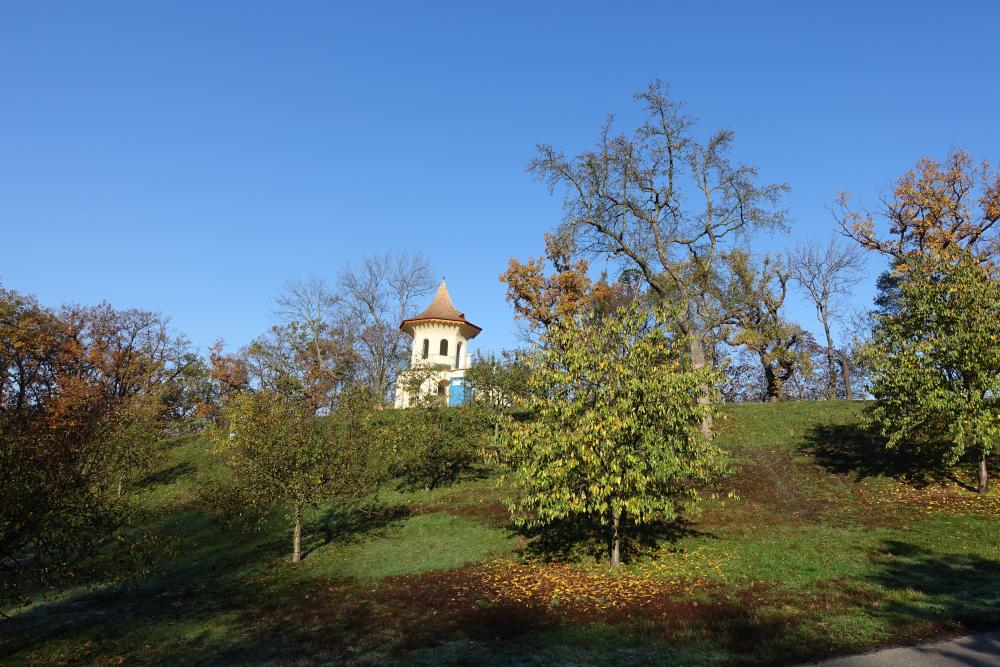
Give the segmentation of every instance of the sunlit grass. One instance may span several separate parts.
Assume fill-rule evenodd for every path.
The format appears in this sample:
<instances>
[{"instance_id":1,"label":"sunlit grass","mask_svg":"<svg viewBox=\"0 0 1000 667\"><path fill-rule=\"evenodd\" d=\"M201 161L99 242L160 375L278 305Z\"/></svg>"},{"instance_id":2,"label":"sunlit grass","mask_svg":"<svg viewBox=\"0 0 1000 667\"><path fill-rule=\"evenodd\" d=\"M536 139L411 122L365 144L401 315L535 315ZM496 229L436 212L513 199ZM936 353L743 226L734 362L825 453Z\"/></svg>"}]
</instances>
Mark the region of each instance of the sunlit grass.
<instances>
[{"instance_id":1,"label":"sunlit grass","mask_svg":"<svg viewBox=\"0 0 1000 667\"><path fill-rule=\"evenodd\" d=\"M291 524L279 513L251 529L222 526L199 495L221 474L213 444L200 437L179 438L167 449L156 472L144 481L141 503L174 551L151 576L130 589L75 589L27 608L0 624L0 662L7 664L246 664L282 664L365 661L392 664L642 664L654 661L680 665L788 663L1000 624L1000 493L980 498L953 479L920 486L853 455L849 447L814 448L851 435L865 404L850 401L728 406L718 424L718 441L733 453L735 473L723 486L740 497L706 499L703 513L673 539L637 550L619 573L591 555L552 561L542 558L507 524L490 471L478 471L455 484L428 491L390 484L354 503L332 502L306 516L303 564L290 564Z\"/></svg>"}]
</instances>

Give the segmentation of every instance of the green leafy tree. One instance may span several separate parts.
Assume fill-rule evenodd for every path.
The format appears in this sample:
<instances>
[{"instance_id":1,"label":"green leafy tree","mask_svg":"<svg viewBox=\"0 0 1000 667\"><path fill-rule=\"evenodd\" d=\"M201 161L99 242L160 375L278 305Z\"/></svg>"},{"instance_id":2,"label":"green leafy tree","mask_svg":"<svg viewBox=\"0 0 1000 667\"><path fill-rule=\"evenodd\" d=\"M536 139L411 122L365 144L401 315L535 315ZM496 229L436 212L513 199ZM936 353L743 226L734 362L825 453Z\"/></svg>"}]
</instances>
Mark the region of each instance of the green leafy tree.
<instances>
[{"instance_id":1,"label":"green leafy tree","mask_svg":"<svg viewBox=\"0 0 1000 667\"><path fill-rule=\"evenodd\" d=\"M544 334L542 347L531 359L529 383L532 392L526 405L535 415L530 421L507 420L503 432L504 446L496 457L513 492L509 505L517 525L542 526L574 515L587 517L607 531L609 560L613 567L620 565L620 547L626 527L659 519L670 520L695 507L699 498L697 488L725 469L725 454L701 434L699 426L710 407L699 400L703 386L713 386L718 379L715 373L704 368L693 369L682 339L669 337L639 304L629 304L606 316L592 313L565 319Z\"/></svg>"},{"instance_id":2,"label":"green leafy tree","mask_svg":"<svg viewBox=\"0 0 1000 667\"><path fill-rule=\"evenodd\" d=\"M893 283L893 308L878 314L872 340L861 355L872 373L872 392L877 401L868 412L869 424L888 439L888 447L944 447L947 462L955 463L968 452L978 460L978 491L988 492L988 459L1000 436L1000 285L995 270L977 261L970 253L960 252L949 262L911 262Z\"/></svg>"},{"instance_id":3,"label":"green leafy tree","mask_svg":"<svg viewBox=\"0 0 1000 667\"><path fill-rule=\"evenodd\" d=\"M429 490L455 480L463 473L482 461L482 454L487 438L487 422L482 411L466 406L449 408L436 405L425 405L402 410L389 410L373 415L374 433L389 463L391 473L410 486Z\"/></svg>"},{"instance_id":4,"label":"green leafy tree","mask_svg":"<svg viewBox=\"0 0 1000 667\"><path fill-rule=\"evenodd\" d=\"M269 390L241 393L228 402L225 409L230 431L218 433L223 457L231 474L218 496L224 510L262 517L277 509L286 511L292 530L292 562L300 563L303 512L335 497L354 495L369 487L374 481L374 467L370 465L364 424L366 411L371 402L363 397L342 400L336 412L327 417L315 417L315 406L307 400L294 398Z\"/></svg>"},{"instance_id":5,"label":"green leafy tree","mask_svg":"<svg viewBox=\"0 0 1000 667\"><path fill-rule=\"evenodd\" d=\"M492 355L478 355L471 366L466 372L465 379L469 400L472 406L482 411L493 430L494 443L498 440L500 424L504 415L514 406L516 401L526 396L528 389L528 369L523 359L523 354L517 351L503 351L500 356Z\"/></svg>"}]
</instances>

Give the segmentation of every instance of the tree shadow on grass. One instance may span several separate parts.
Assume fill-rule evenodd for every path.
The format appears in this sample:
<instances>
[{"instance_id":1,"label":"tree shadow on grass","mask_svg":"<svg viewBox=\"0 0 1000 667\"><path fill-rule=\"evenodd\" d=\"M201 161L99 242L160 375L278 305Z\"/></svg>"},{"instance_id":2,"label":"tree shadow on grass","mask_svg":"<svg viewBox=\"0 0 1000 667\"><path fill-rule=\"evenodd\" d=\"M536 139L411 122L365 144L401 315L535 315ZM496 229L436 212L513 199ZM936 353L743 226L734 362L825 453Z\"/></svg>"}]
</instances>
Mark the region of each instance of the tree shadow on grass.
<instances>
[{"instance_id":1,"label":"tree shadow on grass","mask_svg":"<svg viewBox=\"0 0 1000 667\"><path fill-rule=\"evenodd\" d=\"M867 580L890 592L889 600L880 600L871 613L886 618L894 626L943 627L957 624L970 631L1000 628L1000 559L965 553L942 553L899 540L885 540L871 558L878 565Z\"/></svg>"},{"instance_id":2,"label":"tree shadow on grass","mask_svg":"<svg viewBox=\"0 0 1000 667\"><path fill-rule=\"evenodd\" d=\"M431 491L446 488L467 482L480 481L490 478L491 469L480 463L462 463L452 470L442 474L432 483L427 482L426 475L417 474L413 475L402 474L391 482L396 491L405 492Z\"/></svg>"},{"instance_id":3,"label":"tree shadow on grass","mask_svg":"<svg viewBox=\"0 0 1000 667\"><path fill-rule=\"evenodd\" d=\"M0 657L21 652L32 653L61 644L98 646L103 641L114 641L136 627L151 627L211 623L213 618L223 616L244 604L249 594L245 585L247 577L259 576L261 564L271 562L290 549L289 544L267 533L223 530L212 516L199 510L171 515L156 528L164 537L183 535L172 558L163 560L149 576L125 585L108 585L65 593L21 611L0 624ZM93 662L87 655L76 657L79 662Z\"/></svg>"},{"instance_id":4,"label":"tree shadow on grass","mask_svg":"<svg viewBox=\"0 0 1000 667\"><path fill-rule=\"evenodd\" d=\"M602 526L593 517L577 515L563 519L542 527L515 529L526 542L523 551L526 556L548 562L573 562L589 560L604 561L608 560L608 526ZM670 522L662 521L639 525L630 523L626 526L622 543L622 560L627 563L651 553L665 543L673 543L685 537L710 535L695 529L693 523L685 518Z\"/></svg>"},{"instance_id":5,"label":"tree shadow on grass","mask_svg":"<svg viewBox=\"0 0 1000 667\"><path fill-rule=\"evenodd\" d=\"M405 505L359 505L335 507L321 513L305 524L303 555L307 558L309 553L335 541L350 541L381 530L387 527L398 523L412 514L411 508Z\"/></svg>"},{"instance_id":6,"label":"tree shadow on grass","mask_svg":"<svg viewBox=\"0 0 1000 667\"><path fill-rule=\"evenodd\" d=\"M856 424L818 424L808 431L802 451L812 456L815 461L829 472L844 475L853 475L858 481L872 477L888 477L905 481L918 486L954 482L969 487L944 464L942 454L943 448L925 445L920 450L905 448L888 449L884 439Z\"/></svg>"},{"instance_id":7,"label":"tree shadow on grass","mask_svg":"<svg viewBox=\"0 0 1000 667\"><path fill-rule=\"evenodd\" d=\"M194 476L196 469L194 465L189 461L185 461L165 468L159 469L144 476L139 482L139 487L147 487L151 486L172 484L181 478Z\"/></svg>"}]
</instances>

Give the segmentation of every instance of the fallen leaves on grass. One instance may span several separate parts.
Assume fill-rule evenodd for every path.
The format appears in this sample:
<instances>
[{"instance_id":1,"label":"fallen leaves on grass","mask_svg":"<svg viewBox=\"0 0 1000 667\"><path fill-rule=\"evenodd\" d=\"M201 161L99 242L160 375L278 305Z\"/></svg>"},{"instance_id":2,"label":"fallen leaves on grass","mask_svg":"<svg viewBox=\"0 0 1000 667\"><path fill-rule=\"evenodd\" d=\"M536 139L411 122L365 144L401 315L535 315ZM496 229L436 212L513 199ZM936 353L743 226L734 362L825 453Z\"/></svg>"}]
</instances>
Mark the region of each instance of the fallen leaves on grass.
<instances>
[{"instance_id":1,"label":"fallen leaves on grass","mask_svg":"<svg viewBox=\"0 0 1000 667\"><path fill-rule=\"evenodd\" d=\"M659 558L614 572L606 566L532 562L521 563L507 559L492 560L478 567L473 578L456 587L451 600L456 601L472 598L495 604L514 604L531 607L565 608L578 613L631 607L663 602L665 598L691 595L715 586L724 578L721 562L697 550L664 552Z\"/></svg>"},{"instance_id":2,"label":"fallen leaves on grass","mask_svg":"<svg viewBox=\"0 0 1000 667\"><path fill-rule=\"evenodd\" d=\"M877 506L908 507L922 514L928 515L947 514L961 514L1000 517L1000 493L994 492L983 495L976 494L956 484L921 487L897 485L872 491L868 500Z\"/></svg>"}]
</instances>

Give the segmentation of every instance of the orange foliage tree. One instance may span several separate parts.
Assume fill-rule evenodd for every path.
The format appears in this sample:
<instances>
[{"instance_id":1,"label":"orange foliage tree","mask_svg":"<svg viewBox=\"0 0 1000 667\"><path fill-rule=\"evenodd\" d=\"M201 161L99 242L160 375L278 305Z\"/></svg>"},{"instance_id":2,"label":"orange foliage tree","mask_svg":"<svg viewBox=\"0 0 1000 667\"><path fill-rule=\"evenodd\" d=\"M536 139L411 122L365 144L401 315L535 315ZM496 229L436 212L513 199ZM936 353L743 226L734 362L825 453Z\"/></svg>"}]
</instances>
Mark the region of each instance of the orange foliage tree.
<instances>
[{"instance_id":1,"label":"orange foliage tree","mask_svg":"<svg viewBox=\"0 0 1000 667\"><path fill-rule=\"evenodd\" d=\"M897 269L904 268L908 259L925 258L941 258L958 253L967 256L980 263L993 261L1000 251L1000 172L992 171L988 162L975 163L965 150L954 149L942 163L926 156L897 181L891 197L882 197L880 209L873 211L853 206L851 193L842 193L837 200L837 219L845 233L866 248L889 256ZM880 235L876 223L880 218L888 224L888 234Z\"/></svg>"},{"instance_id":2,"label":"orange foliage tree","mask_svg":"<svg viewBox=\"0 0 1000 667\"><path fill-rule=\"evenodd\" d=\"M585 259L573 259L575 248L572 240L568 236L545 233L545 257L530 258L524 263L515 258L510 258L507 270L498 277L507 285L507 300L514 306L516 317L525 321L530 331L536 334L544 333L557 323L585 312L609 312L637 298L637 290L628 283L609 283L603 274L596 282L588 276L589 262Z\"/></svg>"},{"instance_id":3,"label":"orange foliage tree","mask_svg":"<svg viewBox=\"0 0 1000 667\"><path fill-rule=\"evenodd\" d=\"M183 339L169 335L165 317L137 310L117 311L105 304L90 308L75 306L56 311L39 304L35 298L0 288L0 598L18 597L29 580L49 584L70 580L119 561L85 558L115 544L132 543L136 532L126 530L133 506L130 502L130 481L145 473L155 453L163 419L162 391L190 359Z\"/></svg>"}]
</instances>

